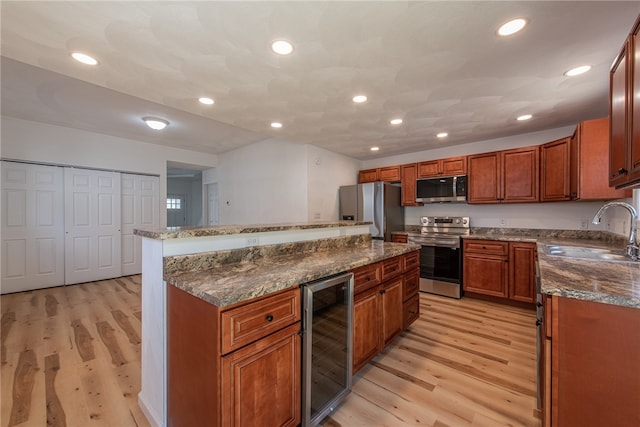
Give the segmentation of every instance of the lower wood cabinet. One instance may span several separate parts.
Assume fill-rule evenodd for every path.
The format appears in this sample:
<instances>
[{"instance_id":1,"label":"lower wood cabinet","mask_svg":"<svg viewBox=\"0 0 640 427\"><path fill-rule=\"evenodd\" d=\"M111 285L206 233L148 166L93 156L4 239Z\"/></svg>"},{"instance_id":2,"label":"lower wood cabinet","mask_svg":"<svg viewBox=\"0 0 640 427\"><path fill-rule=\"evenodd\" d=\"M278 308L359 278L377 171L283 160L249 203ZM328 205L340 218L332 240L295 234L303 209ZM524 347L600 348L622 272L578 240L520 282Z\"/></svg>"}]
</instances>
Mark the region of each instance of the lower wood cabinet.
<instances>
[{"instance_id":1,"label":"lower wood cabinet","mask_svg":"<svg viewBox=\"0 0 640 427\"><path fill-rule=\"evenodd\" d=\"M535 276L536 244L527 242L508 242L504 241L465 239L463 246L463 288L466 292L534 304L536 295L535 284Z\"/></svg>"},{"instance_id":2,"label":"lower wood cabinet","mask_svg":"<svg viewBox=\"0 0 640 427\"><path fill-rule=\"evenodd\" d=\"M365 266L354 270L354 297L353 372L357 372L386 347L390 342L419 317L419 278L418 251L410 253ZM376 281L378 271L382 271L381 281Z\"/></svg>"},{"instance_id":3,"label":"lower wood cabinet","mask_svg":"<svg viewBox=\"0 0 640 427\"><path fill-rule=\"evenodd\" d=\"M550 427L578 426L585 427L615 426L620 427L638 427L640 423L640 309L562 297L545 295L545 312L543 328L544 357L543 396L543 426Z\"/></svg>"},{"instance_id":4,"label":"lower wood cabinet","mask_svg":"<svg viewBox=\"0 0 640 427\"><path fill-rule=\"evenodd\" d=\"M232 307L220 309L173 286L167 286L168 402L167 426L183 427L198 426L297 426L301 421L301 399L300 395L301 373L300 294L299 287L287 290Z\"/></svg>"}]
</instances>

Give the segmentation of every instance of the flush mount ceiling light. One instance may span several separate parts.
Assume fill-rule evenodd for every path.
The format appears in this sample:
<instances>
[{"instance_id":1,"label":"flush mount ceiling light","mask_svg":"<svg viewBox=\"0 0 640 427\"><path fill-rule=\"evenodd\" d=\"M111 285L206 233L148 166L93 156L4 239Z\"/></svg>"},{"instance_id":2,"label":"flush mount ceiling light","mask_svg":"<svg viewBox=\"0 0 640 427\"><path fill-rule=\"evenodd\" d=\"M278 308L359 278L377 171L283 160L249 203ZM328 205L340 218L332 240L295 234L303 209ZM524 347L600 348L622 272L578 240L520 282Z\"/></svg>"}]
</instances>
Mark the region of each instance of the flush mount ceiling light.
<instances>
[{"instance_id":1,"label":"flush mount ceiling light","mask_svg":"<svg viewBox=\"0 0 640 427\"><path fill-rule=\"evenodd\" d=\"M375 146L373 147L372 148L371 146L370 151L376 152L374 151L379 151L379 147Z\"/></svg>"},{"instance_id":2,"label":"flush mount ceiling light","mask_svg":"<svg viewBox=\"0 0 640 427\"><path fill-rule=\"evenodd\" d=\"M390 124L393 125L399 125L403 123L403 120L401 118L398 118L390 120Z\"/></svg>"},{"instance_id":3,"label":"flush mount ceiling light","mask_svg":"<svg viewBox=\"0 0 640 427\"><path fill-rule=\"evenodd\" d=\"M143 117L143 121L145 122L148 127L154 130L163 130L166 126L170 125L168 121L163 119L152 117Z\"/></svg>"},{"instance_id":4,"label":"flush mount ceiling light","mask_svg":"<svg viewBox=\"0 0 640 427\"><path fill-rule=\"evenodd\" d=\"M516 33L522 30L526 26L527 22L524 18L517 18L505 23L499 28L498 33L501 36L508 36Z\"/></svg>"},{"instance_id":5,"label":"flush mount ceiling light","mask_svg":"<svg viewBox=\"0 0 640 427\"><path fill-rule=\"evenodd\" d=\"M444 138L448 136L448 133L446 132L441 132L436 135L439 138Z\"/></svg>"},{"instance_id":6,"label":"flush mount ceiling light","mask_svg":"<svg viewBox=\"0 0 640 427\"><path fill-rule=\"evenodd\" d=\"M197 100L202 104L207 105L212 105L216 102L211 98L207 97L201 97Z\"/></svg>"},{"instance_id":7,"label":"flush mount ceiling light","mask_svg":"<svg viewBox=\"0 0 640 427\"><path fill-rule=\"evenodd\" d=\"M367 101L367 97L364 95L357 95L352 98L353 102L358 103L362 103Z\"/></svg>"},{"instance_id":8,"label":"flush mount ceiling light","mask_svg":"<svg viewBox=\"0 0 640 427\"><path fill-rule=\"evenodd\" d=\"M78 52L75 52L71 53L72 58L81 63L88 65L97 65L98 61L94 58L86 54Z\"/></svg>"},{"instance_id":9,"label":"flush mount ceiling light","mask_svg":"<svg viewBox=\"0 0 640 427\"><path fill-rule=\"evenodd\" d=\"M293 45L289 42L285 40L276 40L271 44L271 48L274 53L281 55L288 55L292 53L293 51Z\"/></svg>"},{"instance_id":10,"label":"flush mount ceiling light","mask_svg":"<svg viewBox=\"0 0 640 427\"><path fill-rule=\"evenodd\" d=\"M517 117L518 122L519 121L524 121L528 120L532 118L532 115L530 114L527 114Z\"/></svg>"},{"instance_id":11,"label":"flush mount ceiling light","mask_svg":"<svg viewBox=\"0 0 640 427\"><path fill-rule=\"evenodd\" d=\"M591 69L591 66L587 65L583 65L583 66L576 67L565 72L564 75L570 77L577 76L585 73Z\"/></svg>"},{"instance_id":12,"label":"flush mount ceiling light","mask_svg":"<svg viewBox=\"0 0 640 427\"><path fill-rule=\"evenodd\" d=\"M271 125L272 128L282 128L283 126L283 124L279 122L272 122Z\"/></svg>"}]
</instances>

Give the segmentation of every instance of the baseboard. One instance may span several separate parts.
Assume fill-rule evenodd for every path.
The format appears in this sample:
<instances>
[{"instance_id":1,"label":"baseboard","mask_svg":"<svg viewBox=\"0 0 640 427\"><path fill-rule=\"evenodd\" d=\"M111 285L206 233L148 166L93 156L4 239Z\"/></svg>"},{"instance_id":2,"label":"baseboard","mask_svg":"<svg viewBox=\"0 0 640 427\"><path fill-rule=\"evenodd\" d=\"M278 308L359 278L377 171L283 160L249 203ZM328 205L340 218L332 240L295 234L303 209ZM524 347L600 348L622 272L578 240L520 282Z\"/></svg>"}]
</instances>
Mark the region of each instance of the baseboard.
<instances>
[{"instance_id":1,"label":"baseboard","mask_svg":"<svg viewBox=\"0 0 640 427\"><path fill-rule=\"evenodd\" d=\"M162 423L161 417L159 417L145 404L144 399L139 393L138 395L138 404L141 410L149 422L152 427L165 427Z\"/></svg>"}]
</instances>

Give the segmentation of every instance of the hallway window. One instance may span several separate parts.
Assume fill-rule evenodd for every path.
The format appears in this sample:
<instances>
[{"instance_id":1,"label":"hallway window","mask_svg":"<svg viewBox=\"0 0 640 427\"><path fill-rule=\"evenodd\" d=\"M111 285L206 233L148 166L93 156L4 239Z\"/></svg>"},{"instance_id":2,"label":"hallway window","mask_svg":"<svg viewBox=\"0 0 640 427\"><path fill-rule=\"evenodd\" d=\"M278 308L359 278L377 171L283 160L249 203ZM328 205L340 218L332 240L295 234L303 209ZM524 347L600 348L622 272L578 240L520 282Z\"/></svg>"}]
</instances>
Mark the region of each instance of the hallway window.
<instances>
[{"instance_id":1,"label":"hallway window","mask_svg":"<svg viewBox=\"0 0 640 427\"><path fill-rule=\"evenodd\" d=\"M169 209L174 209L178 210L181 209L181 199L179 198L167 198L167 203L166 208Z\"/></svg>"}]
</instances>

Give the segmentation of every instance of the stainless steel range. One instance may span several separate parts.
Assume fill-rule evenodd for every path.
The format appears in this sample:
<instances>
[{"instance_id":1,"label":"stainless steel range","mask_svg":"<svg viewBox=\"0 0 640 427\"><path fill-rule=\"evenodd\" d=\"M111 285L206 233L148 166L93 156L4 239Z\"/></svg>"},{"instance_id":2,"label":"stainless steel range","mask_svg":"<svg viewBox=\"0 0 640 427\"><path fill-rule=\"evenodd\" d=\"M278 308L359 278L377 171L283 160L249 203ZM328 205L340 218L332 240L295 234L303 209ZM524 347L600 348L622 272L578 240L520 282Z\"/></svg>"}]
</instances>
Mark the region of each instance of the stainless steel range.
<instances>
[{"instance_id":1,"label":"stainless steel range","mask_svg":"<svg viewBox=\"0 0 640 427\"><path fill-rule=\"evenodd\" d=\"M461 249L461 237L469 234L470 226L470 217L440 217L429 216L421 218L421 234L409 234L408 241L421 245L420 258L420 290L426 292L442 295L455 298L460 298L462 294L461 287L462 258Z\"/></svg>"}]
</instances>

